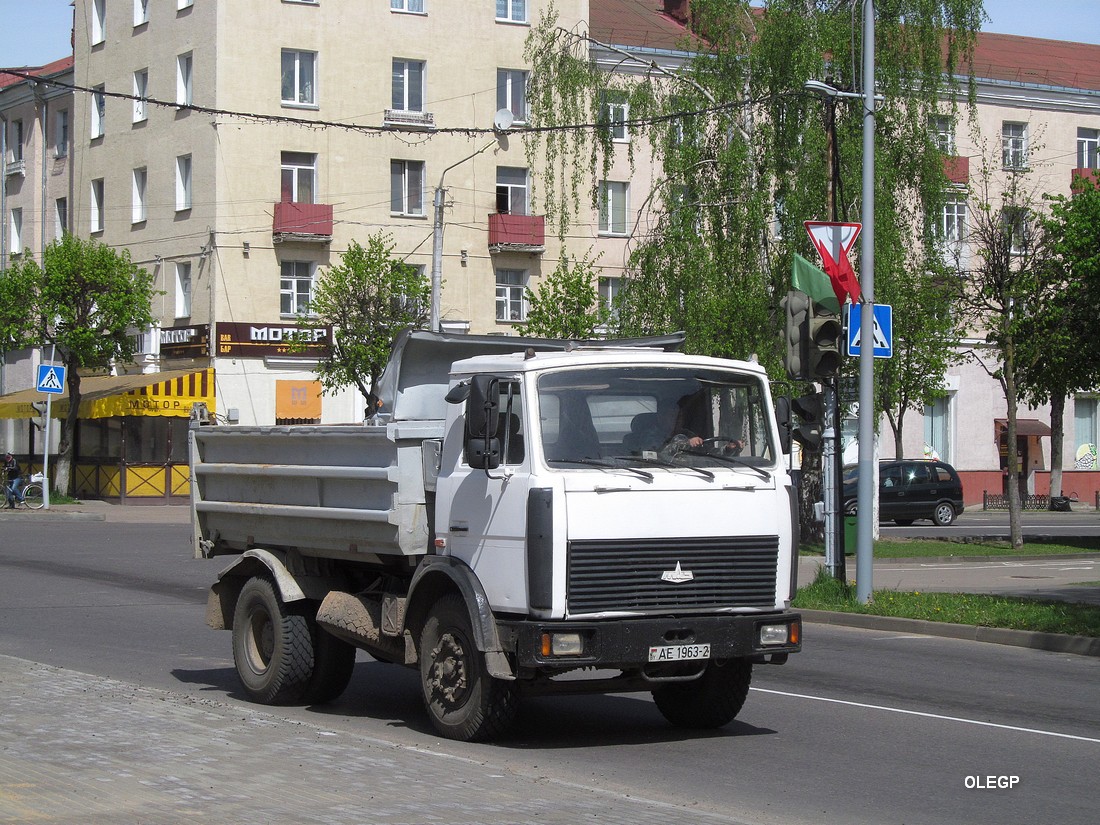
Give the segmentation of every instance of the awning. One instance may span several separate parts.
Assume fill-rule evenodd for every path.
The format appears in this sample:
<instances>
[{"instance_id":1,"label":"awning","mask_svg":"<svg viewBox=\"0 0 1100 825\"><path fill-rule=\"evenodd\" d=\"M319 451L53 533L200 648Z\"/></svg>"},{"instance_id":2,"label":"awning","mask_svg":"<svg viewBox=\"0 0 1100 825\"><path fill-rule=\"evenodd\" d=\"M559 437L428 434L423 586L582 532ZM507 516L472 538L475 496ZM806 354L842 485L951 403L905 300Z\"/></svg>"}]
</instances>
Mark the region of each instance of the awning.
<instances>
[{"instance_id":1,"label":"awning","mask_svg":"<svg viewBox=\"0 0 1100 825\"><path fill-rule=\"evenodd\" d=\"M1016 422L1018 436L1047 437L1052 434L1050 427L1046 424L1038 419L1023 418L1018 418ZM1007 431L1008 419L995 419L995 424L1000 435Z\"/></svg>"},{"instance_id":2,"label":"awning","mask_svg":"<svg viewBox=\"0 0 1100 825\"><path fill-rule=\"evenodd\" d=\"M214 369L208 368L201 370L183 370L114 376L84 376L81 381L80 417L84 419L123 416L152 416L189 417L194 402L204 402L212 415L216 411ZM0 418L34 418L40 414L31 403L44 403L47 395L34 389L26 389L0 397ZM65 418L69 409L68 389L66 385L65 393L54 395L51 404L51 418Z\"/></svg>"}]
</instances>

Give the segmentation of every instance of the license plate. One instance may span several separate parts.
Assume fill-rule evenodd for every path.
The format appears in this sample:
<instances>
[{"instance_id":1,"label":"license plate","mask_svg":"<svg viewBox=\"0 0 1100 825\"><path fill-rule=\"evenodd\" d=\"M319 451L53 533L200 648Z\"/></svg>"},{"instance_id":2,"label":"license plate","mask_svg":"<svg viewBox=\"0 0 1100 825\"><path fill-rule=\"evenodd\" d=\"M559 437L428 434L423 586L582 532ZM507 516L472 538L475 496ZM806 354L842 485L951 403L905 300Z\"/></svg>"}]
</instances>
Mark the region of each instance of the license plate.
<instances>
[{"instance_id":1,"label":"license plate","mask_svg":"<svg viewBox=\"0 0 1100 825\"><path fill-rule=\"evenodd\" d=\"M689 645L654 646L649 649L649 662L661 662L708 659L710 655L710 644L691 644Z\"/></svg>"}]
</instances>

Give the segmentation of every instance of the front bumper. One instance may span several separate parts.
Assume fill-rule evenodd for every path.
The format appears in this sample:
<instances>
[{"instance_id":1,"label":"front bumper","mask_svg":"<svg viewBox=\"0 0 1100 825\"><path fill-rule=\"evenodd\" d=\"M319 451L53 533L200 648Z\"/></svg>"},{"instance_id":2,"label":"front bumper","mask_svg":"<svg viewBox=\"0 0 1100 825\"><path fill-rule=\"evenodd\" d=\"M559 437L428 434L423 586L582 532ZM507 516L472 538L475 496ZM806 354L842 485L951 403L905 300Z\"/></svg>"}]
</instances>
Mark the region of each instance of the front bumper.
<instances>
[{"instance_id":1,"label":"front bumper","mask_svg":"<svg viewBox=\"0 0 1100 825\"><path fill-rule=\"evenodd\" d=\"M748 658L779 663L790 653L801 651L801 616L791 612L628 619L600 621L499 621L498 625L503 645L521 668L539 670L569 667L591 667L629 670L647 666L651 647L657 646L709 644L711 660ZM581 655L546 655L543 639L545 634L563 634L578 633L584 642ZM761 627L788 624L787 642L780 644L761 644Z\"/></svg>"}]
</instances>

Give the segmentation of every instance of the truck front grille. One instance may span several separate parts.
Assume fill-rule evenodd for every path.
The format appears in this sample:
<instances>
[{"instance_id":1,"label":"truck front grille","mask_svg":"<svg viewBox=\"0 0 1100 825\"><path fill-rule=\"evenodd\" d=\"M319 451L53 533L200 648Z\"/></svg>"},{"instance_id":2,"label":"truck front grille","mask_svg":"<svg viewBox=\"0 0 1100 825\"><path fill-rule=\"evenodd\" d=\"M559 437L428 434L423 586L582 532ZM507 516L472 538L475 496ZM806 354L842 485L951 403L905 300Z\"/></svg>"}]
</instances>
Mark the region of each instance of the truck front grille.
<instances>
[{"instance_id":1,"label":"truck front grille","mask_svg":"<svg viewBox=\"0 0 1100 825\"><path fill-rule=\"evenodd\" d=\"M575 540L568 543L567 601L569 614L622 610L654 612L694 611L733 607L769 608L774 606L779 542L777 536L592 540Z\"/></svg>"}]
</instances>

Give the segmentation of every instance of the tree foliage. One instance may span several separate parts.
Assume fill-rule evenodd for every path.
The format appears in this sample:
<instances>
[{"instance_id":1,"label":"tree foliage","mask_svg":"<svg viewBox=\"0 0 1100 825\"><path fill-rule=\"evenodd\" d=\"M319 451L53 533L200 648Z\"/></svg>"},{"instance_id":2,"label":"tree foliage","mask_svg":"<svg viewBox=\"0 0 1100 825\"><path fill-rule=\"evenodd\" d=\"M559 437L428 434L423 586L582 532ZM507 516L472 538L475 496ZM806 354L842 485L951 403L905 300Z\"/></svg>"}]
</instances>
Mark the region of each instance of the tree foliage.
<instances>
[{"instance_id":1,"label":"tree foliage","mask_svg":"<svg viewBox=\"0 0 1100 825\"><path fill-rule=\"evenodd\" d=\"M413 266L392 257L394 243L386 233L380 231L369 236L365 247L353 240L338 263L320 272L306 316L299 318L300 327L314 327L318 322L332 325L332 346L316 367L324 392L333 393L353 384L367 402L368 417L376 409L377 399L373 392L387 362L394 337L403 329L424 327L427 323L431 288L429 279Z\"/></svg>"},{"instance_id":2,"label":"tree foliage","mask_svg":"<svg viewBox=\"0 0 1100 825\"><path fill-rule=\"evenodd\" d=\"M41 267L34 259L21 258L0 277L0 338L8 348L56 347L56 358L65 366L69 403L68 416L62 420L55 487L63 494L68 493L73 455L73 438L79 416L82 372L104 370L116 363L132 361L136 346L136 334L152 325L151 302L155 293L151 274L132 263L127 249L119 252L93 239L83 240L67 234L44 249Z\"/></svg>"},{"instance_id":3,"label":"tree foliage","mask_svg":"<svg viewBox=\"0 0 1100 825\"><path fill-rule=\"evenodd\" d=\"M610 316L609 308L602 306L596 285L598 278L590 253L572 261L564 252L555 270L539 283L537 290L527 289L525 295L529 306L526 318L526 334L550 338L588 340L596 337L600 328L606 324Z\"/></svg>"}]
</instances>

